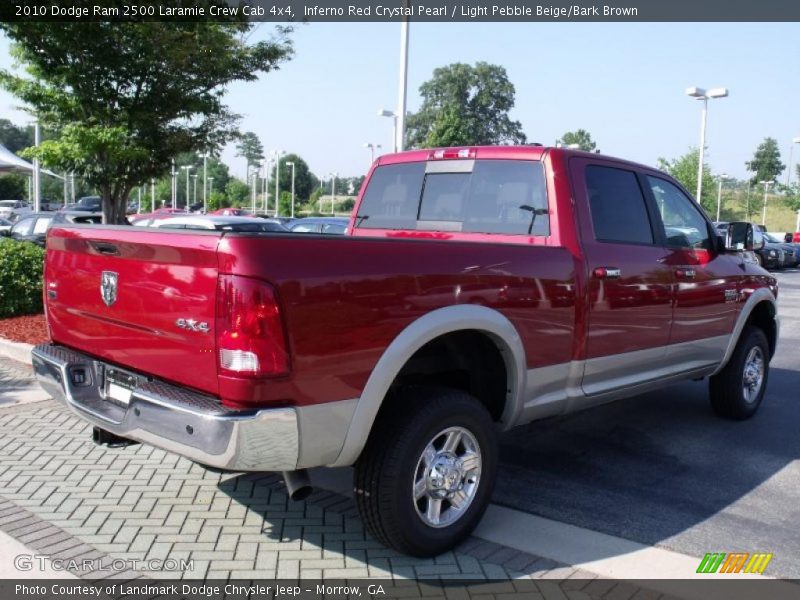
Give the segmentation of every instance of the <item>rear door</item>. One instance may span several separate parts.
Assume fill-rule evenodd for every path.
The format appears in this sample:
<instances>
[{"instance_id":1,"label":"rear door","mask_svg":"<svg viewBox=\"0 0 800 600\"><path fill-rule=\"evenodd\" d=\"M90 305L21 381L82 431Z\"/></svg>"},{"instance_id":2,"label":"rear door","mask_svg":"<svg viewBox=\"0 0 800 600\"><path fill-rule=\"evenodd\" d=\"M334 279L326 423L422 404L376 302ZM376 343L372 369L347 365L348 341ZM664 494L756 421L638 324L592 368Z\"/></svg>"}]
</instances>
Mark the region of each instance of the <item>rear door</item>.
<instances>
[{"instance_id":1,"label":"rear door","mask_svg":"<svg viewBox=\"0 0 800 600\"><path fill-rule=\"evenodd\" d=\"M576 157L569 162L576 199L576 206L588 273L588 326L582 387L585 394L592 396L628 387L657 378L662 374L669 339L672 316L672 272L665 262L669 254L659 242L652 207L647 200L642 180L634 168L624 163Z\"/></svg>"},{"instance_id":2,"label":"rear door","mask_svg":"<svg viewBox=\"0 0 800 600\"><path fill-rule=\"evenodd\" d=\"M216 250L222 233L210 231L173 231L125 226L53 226L48 233L45 280L47 318L54 341L123 367L136 370L212 394L218 392L217 363L215 351L215 307L218 267Z\"/></svg>"},{"instance_id":3,"label":"rear door","mask_svg":"<svg viewBox=\"0 0 800 600\"><path fill-rule=\"evenodd\" d=\"M684 371L719 362L723 357L739 309L737 283L743 273L741 256L718 253L714 243L714 228L691 198L675 184L665 178L648 174L644 178L657 210L657 221L668 255L665 263L671 270L675 288L674 314L667 361L677 371Z\"/></svg>"}]
</instances>

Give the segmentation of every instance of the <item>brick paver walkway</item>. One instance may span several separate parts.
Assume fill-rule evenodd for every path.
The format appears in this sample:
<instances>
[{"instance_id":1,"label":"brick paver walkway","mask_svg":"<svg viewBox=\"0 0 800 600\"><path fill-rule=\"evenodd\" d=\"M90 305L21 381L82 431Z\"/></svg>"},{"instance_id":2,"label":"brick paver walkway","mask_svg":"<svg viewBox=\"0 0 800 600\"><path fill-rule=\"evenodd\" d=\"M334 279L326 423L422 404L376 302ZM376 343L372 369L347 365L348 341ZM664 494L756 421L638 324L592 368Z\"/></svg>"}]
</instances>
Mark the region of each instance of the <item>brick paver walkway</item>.
<instances>
[{"instance_id":1,"label":"brick paver walkway","mask_svg":"<svg viewBox=\"0 0 800 600\"><path fill-rule=\"evenodd\" d=\"M374 578L504 580L507 587L495 593L527 589L526 598L572 598L609 597L625 599L646 593L628 584L605 580L562 564L473 538L456 550L432 559L409 558L386 548L365 534L352 499L326 491L317 491L303 503L289 500L279 475L216 472L145 444L118 449L101 448L91 443L91 427L55 401L0 408L0 528L35 551L58 558L95 558L111 566L116 558L155 563L193 561L193 570L112 569L87 575L92 576L211 579ZM8 368L0 358L0 407L7 382L26 377L21 371L4 380ZM555 579L537 588L530 580Z\"/></svg>"}]
</instances>

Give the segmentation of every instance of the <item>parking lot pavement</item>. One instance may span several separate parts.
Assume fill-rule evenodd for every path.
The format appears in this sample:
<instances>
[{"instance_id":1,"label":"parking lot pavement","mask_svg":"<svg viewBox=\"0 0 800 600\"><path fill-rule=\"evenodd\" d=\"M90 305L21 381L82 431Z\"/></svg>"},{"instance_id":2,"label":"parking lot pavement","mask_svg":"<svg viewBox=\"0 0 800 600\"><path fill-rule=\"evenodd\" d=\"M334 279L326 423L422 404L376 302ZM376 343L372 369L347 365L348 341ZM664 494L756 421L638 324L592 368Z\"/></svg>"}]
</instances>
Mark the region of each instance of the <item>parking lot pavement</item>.
<instances>
[{"instance_id":1,"label":"parking lot pavement","mask_svg":"<svg viewBox=\"0 0 800 600\"><path fill-rule=\"evenodd\" d=\"M90 441L91 428L53 400L0 409L0 529L33 551L61 559L92 560L91 577L208 578L357 578L507 580L498 592L554 585L561 597L599 598L611 593L617 585L637 590L558 563L473 537L456 551L431 559L413 559L388 550L365 534L352 500L333 492L317 491L305 502L290 501L277 474L216 473L175 455L142 444L116 450L98 447ZM0 559L7 574L13 551L0 546ZM119 563L121 558L140 562ZM36 570L23 575L41 576Z\"/></svg>"},{"instance_id":2,"label":"parking lot pavement","mask_svg":"<svg viewBox=\"0 0 800 600\"><path fill-rule=\"evenodd\" d=\"M764 402L755 418L744 422L731 422L714 417L708 402L706 381L678 384L659 391L582 412L563 419L536 422L508 433L502 438L500 474L493 501L515 509L627 539L700 557L709 552L770 552L775 554L765 574L794 579L800 578L800 538L797 527L800 517L797 500L800 486L800 272L793 270L778 273L781 332Z\"/></svg>"}]
</instances>

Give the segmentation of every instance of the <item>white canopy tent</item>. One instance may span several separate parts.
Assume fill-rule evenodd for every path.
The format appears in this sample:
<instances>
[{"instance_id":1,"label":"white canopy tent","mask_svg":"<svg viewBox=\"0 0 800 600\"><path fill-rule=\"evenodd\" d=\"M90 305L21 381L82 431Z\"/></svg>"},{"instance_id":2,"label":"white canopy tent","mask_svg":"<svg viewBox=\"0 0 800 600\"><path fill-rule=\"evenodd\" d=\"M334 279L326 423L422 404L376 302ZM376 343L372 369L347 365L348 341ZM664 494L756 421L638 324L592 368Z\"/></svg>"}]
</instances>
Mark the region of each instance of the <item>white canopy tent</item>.
<instances>
[{"instance_id":1,"label":"white canopy tent","mask_svg":"<svg viewBox=\"0 0 800 600\"><path fill-rule=\"evenodd\" d=\"M28 174L36 178L36 166L19 157L0 143L0 174L15 173L19 173ZM64 198L66 204L67 193L66 186L66 178L46 169L40 169L45 174L65 181ZM33 196L38 196L38 189Z\"/></svg>"}]
</instances>

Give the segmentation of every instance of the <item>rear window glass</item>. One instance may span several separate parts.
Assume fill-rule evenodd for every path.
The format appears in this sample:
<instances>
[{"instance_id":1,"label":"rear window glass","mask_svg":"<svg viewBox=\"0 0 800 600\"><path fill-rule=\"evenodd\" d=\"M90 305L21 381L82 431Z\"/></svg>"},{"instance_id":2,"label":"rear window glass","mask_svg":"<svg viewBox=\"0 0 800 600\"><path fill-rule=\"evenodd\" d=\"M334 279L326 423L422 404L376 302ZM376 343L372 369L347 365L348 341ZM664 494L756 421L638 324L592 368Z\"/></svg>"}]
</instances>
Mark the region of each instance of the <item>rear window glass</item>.
<instances>
[{"instance_id":1,"label":"rear window glass","mask_svg":"<svg viewBox=\"0 0 800 600\"><path fill-rule=\"evenodd\" d=\"M369 228L457 231L483 233L549 235L549 222L544 174L542 164L536 161L504 160L477 160L471 172L453 173L441 172L425 174L425 162L383 166L377 169L369 183L356 220L360 227Z\"/></svg>"}]
</instances>

